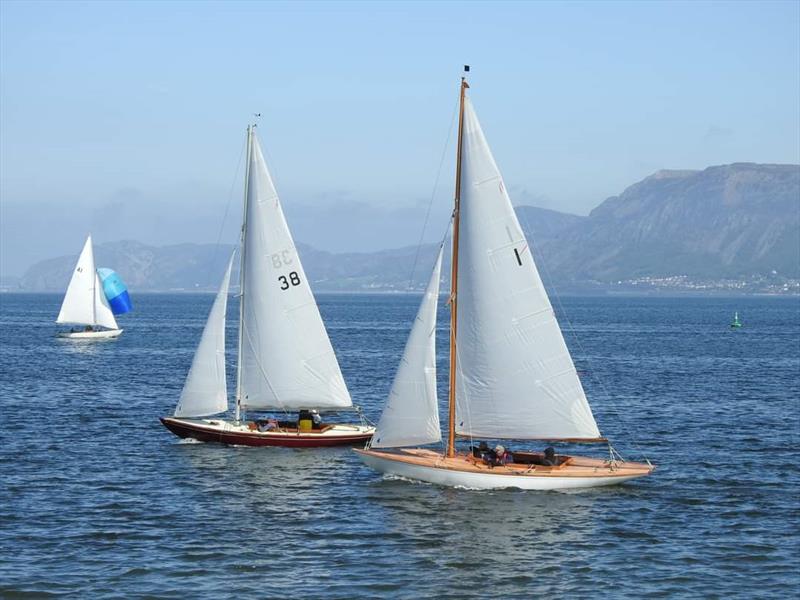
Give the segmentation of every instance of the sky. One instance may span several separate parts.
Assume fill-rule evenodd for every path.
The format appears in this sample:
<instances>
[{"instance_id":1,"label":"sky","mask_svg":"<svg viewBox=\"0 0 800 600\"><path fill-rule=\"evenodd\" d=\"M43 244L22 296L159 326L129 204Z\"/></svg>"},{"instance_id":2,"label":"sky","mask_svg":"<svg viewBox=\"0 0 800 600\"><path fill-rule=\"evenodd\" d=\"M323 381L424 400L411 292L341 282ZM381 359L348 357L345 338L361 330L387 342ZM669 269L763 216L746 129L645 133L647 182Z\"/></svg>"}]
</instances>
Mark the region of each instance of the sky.
<instances>
[{"instance_id":1,"label":"sky","mask_svg":"<svg viewBox=\"0 0 800 600\"><path fill-rule=\"evenodd\" d=\"M150 244L235 242L241 214L245 128L256 112L260 137L295 239L328 251L367 251L418 244L430 205L425 241L440 239L451 211L454 171L454 117L462 64L470 64L470 95L514 202L585 215L607 198L660 169L697 169L734 162L800 163L800 2L321 2L0 2L0 276L19 276L36 260L79 252L89 231L98 243L132 238Z\"/></svg>"}]
</instances>

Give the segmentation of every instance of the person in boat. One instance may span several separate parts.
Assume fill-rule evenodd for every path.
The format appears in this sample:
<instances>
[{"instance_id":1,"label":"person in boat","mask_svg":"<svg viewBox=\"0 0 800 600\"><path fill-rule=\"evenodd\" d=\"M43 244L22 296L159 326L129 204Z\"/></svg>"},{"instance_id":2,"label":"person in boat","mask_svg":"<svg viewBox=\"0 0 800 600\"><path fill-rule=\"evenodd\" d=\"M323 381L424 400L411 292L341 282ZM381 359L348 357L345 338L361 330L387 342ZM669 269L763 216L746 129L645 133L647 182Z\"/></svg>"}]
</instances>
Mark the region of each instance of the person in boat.
<instances>
[{"instance_id":1,"label":"person in boat","mask_svg":"<svg viewBox=\"0 0 800 600\"><path fill-rule=\"evenodd\" d=\"M544 451L544 455L541 463L545 466L556 466L558 463L555 452L555 450L552 446L548 446Z\"/></svg>"},{"instance_id":2,"label":"person in boat","mask_svg":"<svg viewBox=\"0 0 800 600\"><path fill-rule=\"evenodd\" d=\"M483 455L483 461L491 468L505 464L510 461L511 454L507 452L504 446L498 444L494 449L487 450Z\"/></svg>"},{"instance_id":3,"label":"person in boat","mask_svg":"<svg viewBox=\"0 0 800 600\"><path fill-rule=\"evenodd\" d=\"M313 421L311 411L302 408L299 412L297 424L297 429L300 431L308 431L313 429Z\"/></svg>"},{"instance_id":4,"label":"person in boat","mask_svg":"<svg viewBox=\"0 0 800 600\"><path fill-rule=\"evenodd\" d=\"M320 414L317 410L311 410L312 428L316 430L321 429L322 425L322 418Z\"/></svg>"},{"instance_id":5,"label":"person in boat","mask_svg":"<svg viewBox=\"0 0 800 600\"><path fill-rule=\"evenodd\" d=\"M93 327L90 325L86 325L84 329L85 332L89 332L93 331Z\"/></svg>"},{"instance_id":6,"label":"person in boat","mask_svg":"<svg viewBox=\"0 0 800 600\"><path fill-rule=\"evenodd\" d=\"M513 462L513 458L512 453L508 449L501 445L498 445L495 449L495 453L499 464L507 464Z\"/></svg>"},{"instance_id":7,"label":"person in boat","mask_svg":"<svg viewBox=\"0 0 800 600\"><path fill-rule=\"evenodd\" d=\"M277 429L278 425L277 420L273 419L266 419L268 420L258 422L257 424L259 432L264 432L271 431Z\"/></svg>"},{"instance_id":8,"label":"person in boat","mask_svg":"<svg viewBox=\"0 0 800 600\"><path fill-rule=\"evenodd\" d=\"M478 446L473 446L472 449L473 457L478 459L482 459L485 453L489 451L489 447L486 441L481 441Z\"/></svg>"}]
</instances>

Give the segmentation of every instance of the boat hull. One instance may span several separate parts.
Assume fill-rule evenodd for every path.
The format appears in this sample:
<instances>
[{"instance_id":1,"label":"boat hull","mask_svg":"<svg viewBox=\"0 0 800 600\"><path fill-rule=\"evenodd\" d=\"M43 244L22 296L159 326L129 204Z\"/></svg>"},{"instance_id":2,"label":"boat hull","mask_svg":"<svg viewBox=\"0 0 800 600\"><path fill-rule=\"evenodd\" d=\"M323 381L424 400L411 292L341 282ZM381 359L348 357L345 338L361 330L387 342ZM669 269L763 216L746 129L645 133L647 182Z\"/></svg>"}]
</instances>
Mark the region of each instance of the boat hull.
<instances>
[{"instance_id":1,"label":"boat hull","mask_svg":"<svg viewBox=\"0 0 800 600\"><path fill-rule=\"evenodd\" d=\"M117 338L123 331L123 329L112 329L108 330L79 331L75 332L62 332L58 333L58 338L76 339L85 340L102 339Z\"/></svg>"},{"instance_id":2,"label":"boat hull","mask_svg":"<svg viewBox=\"0 0 800 600\"><path fill-rule=\"evenodd\" d=\"M372 436L375 428L360 425L342 424L331 425L320 431L300 431L296 432L270 431L263 432L249 429L245 424L237 424L218 419L206 420L194 420L163 416L160 420L165 427L181 438L189 438L205 442L216 442L231 445L254 446L268 446L306 448L351 445L366 443Z\"/></svg>"},{"instance_id":3,"label":"boat hull","mask_svg":"<svg viewBox=\"0 0 800 600\"><path fill-rule=\"evenodd\" d=\"M590 488L619 484L651 473L654 467L640 463L619 463L613 467L603 460L578 457L570 457L571 461L560 467L534 467L519 465L502 465L491 468L462 454L446 460L441 454L423 449L391 451L371 450L355 450L367 466L381 473L445 486L473 489L492 489L515 488L527 490L565 490Z\"/></svg>"}]
</instances>

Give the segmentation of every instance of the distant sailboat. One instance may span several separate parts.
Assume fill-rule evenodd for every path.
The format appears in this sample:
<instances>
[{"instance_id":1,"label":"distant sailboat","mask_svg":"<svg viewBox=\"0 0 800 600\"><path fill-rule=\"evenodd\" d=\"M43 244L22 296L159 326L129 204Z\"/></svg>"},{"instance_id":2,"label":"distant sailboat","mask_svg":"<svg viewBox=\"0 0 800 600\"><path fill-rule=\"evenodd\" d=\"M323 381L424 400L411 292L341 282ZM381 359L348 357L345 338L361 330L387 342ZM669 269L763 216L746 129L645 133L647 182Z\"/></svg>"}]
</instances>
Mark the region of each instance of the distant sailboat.
<instances>
[{"instance_id":1,"label":"distant sailboat","mask_svg":"<svg viewBox=\"0 0 800 600\"><path fill-rule=\"evenodd\" d=\"M68 286L56 323L78 325L82 328L58 333L59 337L88 340L93 339L115 338L124 331L118 327L115 317L104 290L104 286L95 264L91 235L88 236Z\"/></svg>"},{"instance_id":2,"label":"distant sailboat","mask_svg":"<svg viewBox=\"0 0 800 600\"><path fill-rule=\"evenodd\" d=\"M200 418L225 412L228 408L224 354L225 316L232 257L209 317L174 415L160 419L168 429L180 437L242 445L305 447L341 445L366 442L372 435L375 428L365 424L317 423L319 412L349 410L353 405L291 235L253 127L249 127L247 135L248 156L240 260L240 296L238 353L234 420ZM284 419L245 420L244 410L284 413ZM298 418L288 419L289 412L299 413Z\"/></svg>"},{"instance_id":3,"label":"distant sailboat","mask_svg":"<svg viewBox=\"0 0 800 600\"><path fill-rule=\"evenodd\" d=\"M739 311L735 311L734 319L730 326L732 328L741 328L743 325L739 319L738 312Z\"/></svg>"},{"instance_id":4,"label":"distant sailboat","mask_svg":"<svg viewBox=\"0 0 800 600\"><path fill-rule=\"evenodd\" d=\"M532 452L513 452L511 462L484 461L477 447L467 454L456 453L456 435L471 439L503 439L609 443L600 433L521 228L472 105L466 96L467 82L462 78L460 105L455 203L452 238L449 413L448 438L444 454L425 448L407 448L441 441L435 382L434 342L441 253L438 257L385 408L369 448L357 451L365 463L380 472L443 485L485 489L512 487L540 490L593 487L619 483L652 473L652 465L622 461L610 447L610 460Z\"/></svg>"}]
</instances>

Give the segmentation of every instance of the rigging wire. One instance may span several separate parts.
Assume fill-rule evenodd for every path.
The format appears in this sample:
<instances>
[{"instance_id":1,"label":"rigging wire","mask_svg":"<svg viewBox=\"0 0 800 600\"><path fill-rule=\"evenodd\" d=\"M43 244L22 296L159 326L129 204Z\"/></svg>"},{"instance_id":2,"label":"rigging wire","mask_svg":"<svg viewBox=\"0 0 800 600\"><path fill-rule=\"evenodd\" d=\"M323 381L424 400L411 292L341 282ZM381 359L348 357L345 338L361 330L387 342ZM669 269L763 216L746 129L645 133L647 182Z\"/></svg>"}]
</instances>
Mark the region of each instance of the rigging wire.
<instances>
[{"instance_id":1,"label":"rigging wire","mask_svg":"<svg viewBox=\"0 0 800 600\"><path fill-rule=\"evenodd\" d=\"M221 222L212 258L212 266L216 264L218 254L224 229L230 209L231 204L233 197L234 188L238 179L238 174L241 167L242 161L246 146L246 142L242 144L242 146L232 182L229 190L228 197L223 218Z\"/></svg>"},{"instance_id":2,"label":"rigging wire","mask_svg":"<svg viewBox=\"0 0 800 600\"><path fill-rule=\"evenodd\" d=\"M454 106L446 139L441 155L433 188L428 204L422 230L418 242L413 263L408 286L409 290L413 289L413 282L421 248L427 228L428 223L433 204L438 188L442 170L454 127L455 120L458 110L459 102L457 101Z\"/></svg>"}]
</instances>

